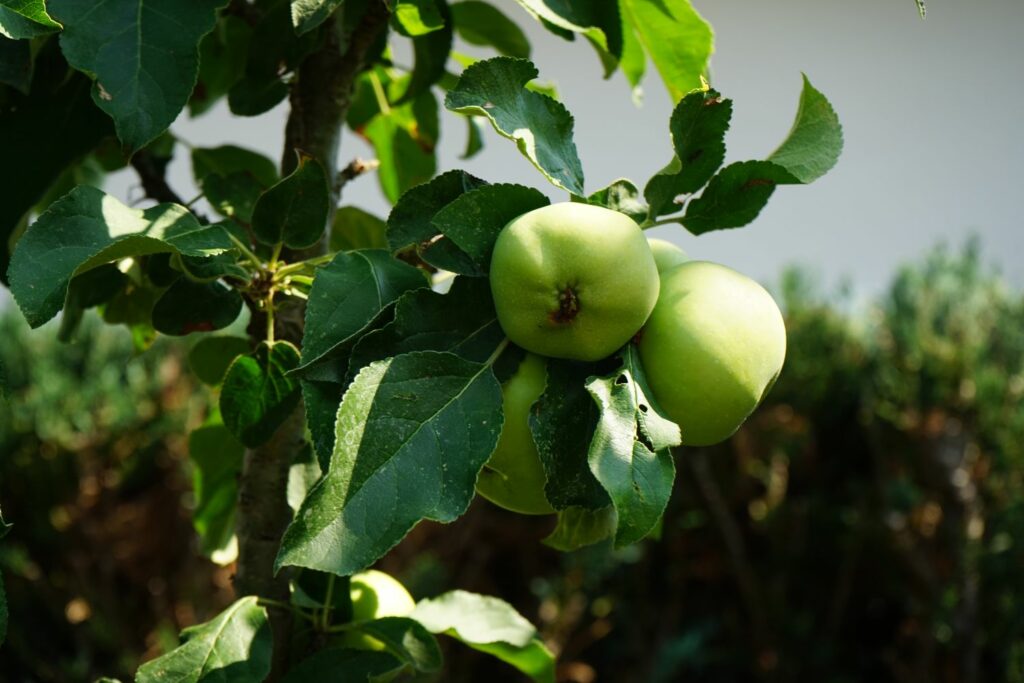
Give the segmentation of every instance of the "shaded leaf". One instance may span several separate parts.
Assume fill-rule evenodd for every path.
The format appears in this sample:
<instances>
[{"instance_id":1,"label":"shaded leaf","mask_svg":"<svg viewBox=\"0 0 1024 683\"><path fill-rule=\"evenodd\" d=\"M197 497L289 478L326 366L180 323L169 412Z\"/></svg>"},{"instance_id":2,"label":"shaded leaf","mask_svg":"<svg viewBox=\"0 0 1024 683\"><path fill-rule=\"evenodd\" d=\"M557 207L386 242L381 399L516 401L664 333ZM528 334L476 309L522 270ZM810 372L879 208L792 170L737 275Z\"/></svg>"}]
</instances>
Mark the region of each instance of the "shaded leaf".
<instances>
[{"instance_id":1,"label":"shaded leaf","mask_svg":"<svg viewBox=\"0 0 1024 683\"><path fill-rule=\"evenodd\" d=\"M609 506L593 510L579 507L570 507L558 512L558 521L556 527L543 541L545 545L563 552L571 552L583 547L597 543L612 537L616 529L616 514L614 508Z\"/></svg>"},{"instance_id":2,"label":"shaded leaf","mask_svg":"<svg viewBox=\"0 0 1024 683\"><path fill-rule=\"evenodd\" d=\"M387 235L391 251L399 251L414 244L418 254L434 266L451 270L468 261L468 257L448 239L433 240L440 232L432 221L439 211L463 194L483 186L487 183L461 170L454 170L445 173L424 184L415 187L403 194L389 215L387 223Z\"/></svg>"},{"instance_id":3,"label":"shaded leaf","mask_svg":"<svg viewBox=\"0 0 1024 683\"><path fill-rule=\"evenodd\" d=\"M787 139L767 159L786 169L793 176L790 182L808 184L824 175L835 166L843 149L843 131L837 115L832 106L822 93L815 89L804 74L802 92L796 118Z\"/></svg>"},{"instance_id":4,"label":"shaded leaf","mask_svg":"<svg viewBox=\"0 0 1024 683\"><path fill-rule=\"evenodd\" d=\"M574 194L583 195L583 172L572 137L573 131L573 118L560 102L544 95L529 90L524 86L539 75L536 67L527 60L504 57L498 57L474 63L464 71L456 87L447 94L445 104L447 108L458 113L487 116L498 133L516 142L518 148L550 182Z\"/></svg>"},{"instance_id":5,"label":"shaded leaf","mask_svg":"<svg viewBox=\"0 0 1024 683\"><path fill-rule=\"evenodd\" d=\"M251 222L253 209L261 194L279 181L275 163L260 153L232 145L225 145L213 148L194 148L191 154L193 177L212 207L223 216L237 219L244 223Z\"/></svg>"},{"instance_id":6,"label":"shaded leaf","mask_svg":"<svg viewBox=\"0 0 1024 683\"><path fill-rule=\"evenodd\" d=\"M31 91L27 96L11 92L0 106L0 148L8 159L33 159L32 163L0 163L0 187L4 187L4 201L0 203L0 280L6 284L11 245L10 239L32 207L45 199L49 189L61 183L62 179L71 180L70 167L113 131L112 122L93 103L89 93L90 83L86 76L69 71L55 41L49 41L37 55ZM69 185L59 195L71 190Z\"/></svg>"},{"instance_id":7,"label":"shaded leaf","mask_svg":"<svg viewBox=\"0 0 1024 683\"><path fill-rule=\"evenodd\" d=\"M639 224L644 221L648 213L648 209L640 199L640 191L633 182L628 179L623 178L614 181L610 184L587 197L585 202L614 210L628 216Z\"/></svg>"},{"instance_id":8,"label":"shaded leaf","mask_svg":"<svg viewBox=\"0 0 1024 683\"><path fill-rule=\"evenodd\" d=\"M330 251L347 251L359 249L386 249L388 246L385 221L355 206L343 206L336 211L330 235Z\"/></svg>"},{"instance_id":9,"label":"shaded leaf","mask_svg":"<svg viewBox=\"0 0 1024 683\"><path fill-rule=\"evenodd\" d=\"M220 399L220 408L224 424L242 443L251 448L256 447L267 441L298 405L300 398L298 380L287 374L298 366L299 352L290 342L279 341L274 343L264 342L251 354L238 357L229 368L223 382Z\"/></svg>"},{"instance_id":10,"label":"shaded leaf","mask_svg":"<svg viewBox=\"0 0 1024 683\"><path fill-rule=\"evenodd\" d=\"M535 627L506 602L497 598L456 590L434 598L420 601L410 617L422 623L430 632L452 636L473 648L492 655L512 665L538 682L554 683L554 656L539 639Z\"/></svg>"},{"instance_id":11,"label":"shaded leaf","mask_svg":"<svg viewBox=\"0 0 1024 683\"><path fill-rule=\"evenodd\" d=\"M322 683L327 680L336 683L362 683L399 672L406 665L390 654L386 652L347 649L336 646L318 651L296 664L283 679L283 683Z\"/></svg>"},{"instance_id":12,"label":"shaded leaf","mask_svg":"<svg viewBox=\"0 0 1024 683\"><path fill-rule=\"evenodd\" d=\"M343 381L318 381L304 378L301 382L301 388L306 417L307 426L310 432L313 449L321 469L327 471L334 446L336 417L347 386Z\"/></svg>"},{"instance_id":13,"label":"shaded leaf","mask_svg":"<svg viewBox=\"0 0 1024 683\"><path fill-rule=\"evenodd\" d=\"M505 337L497 319L487 280L472 278L457 278L448 293L442 294L429 289L423 289L407 292L396 304L394 320L386 325L363 336L355 346L350 359L349 374L353 375L371 362L415 351L446 351L470 361L485 362Z\"/></svg>"},{"instance_id":14,"label":"shaded leaf","mask_svg":"<svg viewBox=\"0 0 1024 683\"><path fill-rule=\"evenodd\" d=\"M479 0L468 0L452 4L451 9L454 25L460 37L468 43L481 46L491 46L503 55L514 57L529 58L531 49L528 39L519 26L493 5Z\"/></svg>"},{"instance_id":15,"label":"shaded leaf","mask_svg":"<svg viewBox=\"0 0 1024 683\"><path fill-rule=\"evenodd\" d=\"M9 85L27 95L31 86L33 63L30 42L26 40L13 40L0 35L0 84Z\"/></svg>"},{"instance_id":16,"label":"shaded leaf","mask_svg":"<svg viewBox=\"0 0 1024 683\"><path fill-rule=\"evenodd\" d=\"M332 354L336 354L351 345L362 331L390 304L407 291L425 286L425 281L419 270L395 258L384 250L361 250L338 253L329 264L317 270L307 304L302 351L302 366L306 367Z\"/></svg>"},{"instance_id":17,"label":"shaded leaf","mask_svg":"<svg viewBox=\"0 0 1024 683\"><path fill-rule=\"evenodd\" d=\"M544 392L531 409L530 426L546 476L545 495L552 506L561 511L574 506L597 510L608 505L609 497L588 467L588 448L599 419L598 409L584 387L586 380L593 372L593 365L553 359L549 359L547 384Z\"/></svg>"},{"instance_id":18,"label":"shaded leaf","mask_svg":"<svg viewBox=\"0 0 1024 683\"><path fill-rule=\"evenodd\" d=\"M192 482L195 505L193 512L193 525L200 538L200 552L222 564L232 561L238 480L241 473L244 455L244 448L223 424L218 416L189 434L189 456L193 465Z\"/></svg>"},{"instance_id":19,"label":"shaded leaf","mask_svg":"<svg viewBox=\"0 0 1024 683\"><path fill-rule=\"evenodd\" d=\"M476 477L495 447L502 422L500 385L488 366L466 361L449 353L415 352L372 364L361 371L347 391L338 413L336 442L327 474L310 493L285 534L275 566L302 566L347 576L368 566L390 549L422 518L449 523L464 513L473 497Z\"/></svg>"},{"instance_id":20,"label":"shaded leaf","mask_svg":"<svg viewBox=\"0 0 1024 683\"><path fill-rule=\"evenodd\" d=\"M195 683L212 683L216 681L229 681L233 683L259 683L270 673L272 636L266 609L257 605L257 596L247 596L238 600L210 622L189 628L182 632L183 644L174 650L141 666L136 677L136 683L165 683L172 681Z\"/></svg>"},{"instance_id":21,"label":"shaded leaf","mask_svg":"<svg viewBox=\"0 0 1024 683\"><path fill-rule=\"evenodd\" d=\"M730 164L713 177L700 196L690 201L681 220L685 228L696 236L714 230L742 227L755 219L771 197L777 184L785 182L792 177L787 170L771 162L763 161L748 161Z\"/></svg>"},{"instance_id":22,"label":"shaded leaf","mask_svg":"<svg viewBox=\"0 0 1024 683\"><path fill-rule=\"evenodd\" d=\"M640 540L656 526L668 503L675 476L675 466L669 448L681 444L680 428L676 424L661 416L649 397L650 393L634 346L630 344L624 354L623 367L611 374L588 381L587 388L599 408L600 416L588 454L590 469L611 497L617 516L615 539L616 546L623 546Z\"/></svg>"},{"instance_id":23,"label":"shaded leaf","mask_svg":"<svg viewBox=\"0 0 1024 683\"><path fill-rule=\"evenodd\" d=\"M232 362L239 356L248 353L251 349L249 340L243 337L227 336L209 336L201 339L190 349L188 359L190 367L197 377L205 384L212 386L216 386L220 384Z\"/></svg>"},{"instance_id":24,"label":"shaded leaf","mask_svg":"<svg viewBox=\"0 0 1024 683\"><path fill-rule=\"evenodd\" d=\"M684 94L701 86L701 77L706 71L713 48L713 33L711 27L694 9L689 0L620 0L623 14L643 45L661 76L673 101L679 100Z\"/></svg>"},{"instance_id":25,"label":"shaded leaf","mask_svg":"<svg viewBox=\"0 0 1024 683\"><path fill-rule=\"evenodd\" d=\"M426 147L417 140L409 129L393 113L378 115L361 131L373 147L379 162L378 175L382 191L389 202L397 202L401 195L411 188L429 180L436 171L436 157L432 146Z\"/></svg>"},{"instance_id":26,"label":"shaded leaf","mask_svg":"<svg viewBox=\"0 0 1024 683\"><path fill-rule=\"evenodd\" d=\"M152 321L154 328L159 332L173 336L182 336L195 332L209 332L225 328L237 318L243 307L242 297L237 291L220 282L201 283L185 278L179 278L162 295L153 308Z\"/></svg>"},{"instance_id":27,"label":"shaded leaf","mask_svg":"<svg viewBox=\"0 0 1024 683\"><path fill-rule=\"evenodd\" d=\"M326 230L330 204L328 181L324 168L317 160L300 154L297 168L289 175L263 193L257 201L252 213L252 226L255 237L264 244L271 245L283 243L294 249L309 247L317 242Z\"/></svg>"},{"instance_id":28,"label":"shaded leaf","mask_svg":"<svg viewBox=\"0 0 1024 683\"><path fill-rule=\"evenodd\" d=\"M238 16L227 14L220 17L214 29L201 40L199 47L199 71L197 81L188 103L190 114L196 116L203 114L230 91L233 86L244 76L250 42L253 30L250 24Z\"/></svg>"},{"instance_id":29,"label":"shaded leaf","mask_svg":"<svg viewBox=\"0 0 1024 683\"><path fill-rule=\"evenodd\" d=\"M60 41L62 50L70 65L94 78L93 99L97 106L112 117L119 138L131 152L138 150L168 128L187 103L197 78L200 39L214 28L218 8L226 4L226 0L193 0L185 13L175 0L100 0L49 0L48 7L64 26Z\"/></svg>"},{"instance_id":30,"label":"shaded leaf","mask_svg":"<svg viewBox=\"0 0 1024 683\"><path fill-rule=\"evenodd\" d=\"M476 189L459 196L435 214L432 221L440 233L444 234L468 259L473 268L454 270L461 274L486 276L489 271L491 253L499 233L510 221L527 212L550 204L548 198L536 189L514 184L493 184Z\"/></svg>"},{"instance_id":31,"label":"shaded leaf","mask_svg":"<svg viewBox=\"0 0 1024 683\"><path fill-rule=\"evenodd\" d=\"M483 118L469 115L463 117L467 124L467 139L466 146L462 154L459 158L463 160L469 159L473 157L483 149L483 133L485 125Z\"/></svg>"},{"instance_id":32,"label":"shaded leaf","mask_svg":"<svg viewBox=\"0 0 1024 683\"><path fill-rule=\"evenodd\" d=\"M44 0L0 0L0 35L13 39L28 39L52 33L63 28L47 12Z\"/></svg>"},{"instance_id":33,"label":"shaded leaf","mask_svg":"<svg viewBox=\"0 0 1024 683\"><path fill-rule=\"evenodd\" d=\"M367 635L381 643L386 650L414 671L432 674L440 669L442 662L441 651L433 635L420 623L412 618L392 616L361 622L354 624L353 632Z\"/></svg>"},{"instance_id":34,"label":"shaded leaf","mask_svg":"<svg viewBox=\"0 0 1024 683\"><path fill-rule=\"evenodd\" d=\"M670 164L649 180L644 190L644 195L650 207L650 219L681 209L673 200L680 195L693 193L703 187L723 163L725 156L725 135L729 127L732 111L732 100L724 99L714 90L698 90L687 95L678 103L672 113L669 125L675 154Z\"/></svg>"},{"instance_id":35,"label":"shaded leaf","mask_svg":"<svg viewBox=\"0 0 1024 683\"><path fill-rule=\"evenodd\" d=\"M18 243L9 271L11 290L30 325L38 327L54 316L63 306L71 278L98 266L128 257L167 252L202 257L221 253L231 248L230 238L221 226L201 226L192 214L182 207L174 204L163 204L144 210L131 209L100 190L86 186L79 186L50 206L28 230Z\"/></svg>"}]
</instances>

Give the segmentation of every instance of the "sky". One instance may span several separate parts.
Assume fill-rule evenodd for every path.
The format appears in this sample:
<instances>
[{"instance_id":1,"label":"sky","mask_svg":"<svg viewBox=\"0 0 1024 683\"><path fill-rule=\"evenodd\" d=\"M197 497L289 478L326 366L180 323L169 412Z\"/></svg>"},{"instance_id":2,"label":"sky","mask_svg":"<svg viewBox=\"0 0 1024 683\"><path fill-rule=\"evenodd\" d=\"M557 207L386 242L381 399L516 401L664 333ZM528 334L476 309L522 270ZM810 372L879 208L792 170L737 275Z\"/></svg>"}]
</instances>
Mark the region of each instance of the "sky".
<instances>
[{"instance_id":1,"label":"sky","mask_svg":"<svg viewBox=\"0 0 1024 683\"><path fill-rule=\"evenodd\" d=\"M782 268L793 263L811 267L829 285L848 278L859 296L875 295L887 284L894 270L941 240L957 246L974 234L981 238L984 255L1018 287L1024 286L1024 240L1016 193L1021 182L1024 153L1024 2L1020 0L928 0L928 19L921 21L912 0L774 0L694 0L694 5L716 28L716 53L712 60L712 85L735 103L726 162L765 157L785 138L797 108L802 72L831 100L844 126L845 150L835 170L811 186L779 188L759 218L749 227L693 237L677 226L657 227L650 234L680 243L693 257L721 262L767 283L776 280ZM622 176L641 184L671 159L668 123L672 104L653 67L649 65L642 106L635 106L621 74L603 81L597 56L585 41L567 42L544 31L511 0L492 0L527 31L542 81L553 82L575 119L575 139L591 192ZM450 115L443 116L438 172L461 167L491 182L515 182L533 185L558 201L568 197L545 181L508 141L488 130L483 151L471 161L459 160L466 136L462 120ZM207 116L190 121L185 114L174 124L173 132L196 147L236 143L280 158L286 110L283 106L257 118L232 118L223 104ZM386 217L388 207L374 177L362 177L347 186L342 200ZM187 155L181 148L168 177L182 197L195 196ZM140 197L137 181L129 171L110 178L106 190L123 199ZM373 156L371 148L347 132L339 160ZM462 45L458 48L479 58L493 55L487 49Z\"/></svg>"}]
</instances>

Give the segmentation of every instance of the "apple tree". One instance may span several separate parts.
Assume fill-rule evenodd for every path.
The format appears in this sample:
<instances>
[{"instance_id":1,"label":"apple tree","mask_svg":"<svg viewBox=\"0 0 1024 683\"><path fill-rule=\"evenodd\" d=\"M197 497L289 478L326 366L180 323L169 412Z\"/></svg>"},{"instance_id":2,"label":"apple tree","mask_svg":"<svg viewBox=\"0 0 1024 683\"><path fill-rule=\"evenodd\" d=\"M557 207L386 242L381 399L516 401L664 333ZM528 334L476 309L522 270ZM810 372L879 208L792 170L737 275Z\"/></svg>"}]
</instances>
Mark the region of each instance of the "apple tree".
<instances>
[{"instance_id":1,"label":"apple tree","mask_svg":"<svg viewBox=\"0 0 1024 683\"><path fill-rule=\"evenodd\" d=\"M674 483L676 446L725 439L755 408L782 368L786 335L772 297L745 276L644 238L644 228L673 223L695 235L752 223L778 187L811 183L834 167L843 145L838 118L827 100L805 76L794 125L770 157L725 164L725 140L734 104L707 81L713 31L687 0L520 1L493 4L476 0L0 0L0 188L0 273L27 321L36 328L60 315L61 334L70 340L87 309L130 331L140 353L159 335L190 337L190 364L211 397L206 422L189 435L200 547L215 563L235 563L236 602L212 620L186 629L179 647L140 667L137 681L384 680L432 675L442 666L437 636L450 637L502 660L537 681L554 681L554 660L531 624L500 598L455 591L415 603L398 581L369 568L421 521L451 522L464 513L477 493L516 512L554 516L547 544L565 551L607 539L622 547L656 534ZM588 184L577 152L573 116L539 77L521 20L593 49L606 77L619 70L634 89L655 70L676 104L663 135L666 165L642 179ZM203 115L223 101L235 116L256 117L285 102L288 114L280 162L239 146L192 147L175 137L175 120ZM442 121L468 130L464 158L507 138L538 172L536 188L437 167ZM393 207L386 218L341 201L347 182L372 173ZM150 200L138 208L100 190L104 174L131 166ZM185 202L166 177L171 159L187 153L200 197ZM338 159L342 133L363 137L375 149L375 161ZM0 635L7 621L0 593Z\"/></svg>"}]
</instances>

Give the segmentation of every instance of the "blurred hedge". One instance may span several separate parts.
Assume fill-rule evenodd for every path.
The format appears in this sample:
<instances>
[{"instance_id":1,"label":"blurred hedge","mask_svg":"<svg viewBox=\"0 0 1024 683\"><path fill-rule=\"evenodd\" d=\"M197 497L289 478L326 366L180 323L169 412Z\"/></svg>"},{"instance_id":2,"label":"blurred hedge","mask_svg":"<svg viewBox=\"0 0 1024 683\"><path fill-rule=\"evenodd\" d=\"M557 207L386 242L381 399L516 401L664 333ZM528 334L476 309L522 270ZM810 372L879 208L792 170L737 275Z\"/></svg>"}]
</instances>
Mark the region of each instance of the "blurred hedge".
<instances>
[{"instance_id":1,"label":"blurred hedge","mask_svg":"<svg viewBox=\"0 0 1024 683\"><path fill-rule=\"evenodd\" d=\"M790 329L788 363L767 403L731 441L716 448L679 451L679 481L659 539L615 552L604 544L562 555L539 544L552 520L512 515L479 500L453 525L423 524L381 563L421 597L452 587L501 594L532 618L561 657L561 680L659 683L672 681L983 682L1024 683L1024 406L1024 295L1009 290L970 245L958 254L942 248L898 273L887 292L871 306L857 306L841 291L825 295L813 278L798 270L786 272L777 291ZM201 420L208 401L182 367L180 347L168 343L133 359L128 335L90 325L76 345L58 346L51 331L29 334L12 313L0 318L0 360L7 367L13 394L0 407L0 495L5 517L18 524L0 550L12 611L12 632L0 655L0 681L77 681L112 673L128 679L139 657L155 655L172 642L177 629L211 615L230 597L230 573L199 558L189 521L191 499L183 430ZM471 653L452 648L441 681L518 681L511 672Z\"/></svg>"}]
</instances>

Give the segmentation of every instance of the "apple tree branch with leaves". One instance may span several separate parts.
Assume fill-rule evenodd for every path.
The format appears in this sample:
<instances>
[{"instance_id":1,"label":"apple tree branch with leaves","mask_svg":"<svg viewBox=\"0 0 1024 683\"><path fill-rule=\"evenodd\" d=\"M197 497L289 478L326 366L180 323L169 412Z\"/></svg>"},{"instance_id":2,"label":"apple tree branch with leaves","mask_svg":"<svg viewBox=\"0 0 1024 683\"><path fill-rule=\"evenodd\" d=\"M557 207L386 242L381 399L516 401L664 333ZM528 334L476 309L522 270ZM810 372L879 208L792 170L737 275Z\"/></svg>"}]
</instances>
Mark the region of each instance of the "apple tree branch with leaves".
<instances>
[{"instance_id":1,"label":"apple tree branch with leaves","mask_svg":"<svg viewBox=\"0 0 1024 683\"><path fill-rule=\"evenodd\" d=\"M785 360L785 330L777 306L759 284L722 265L696 260L642 232L655 225L677 224L694 235L745 226L755 219L779 186L808 184L830 171L841 153L842 133L835 111L805 76L794 126L771 156L723 165L733 103L706 82L714 34L688 0L490 3L469 0L0 0L0 188L0 272L27 321L36 328L58 316L66 340L88 309L129 330L140 353L159 335L191 336L190 365L213 397L205 422L189 435L200 549L216 563L235 563L236 602L214 619L183 631L181 646L139 667L136 681L388 680L435 675L443 667L437 636L453 638L504 661L535 681L555 681L555 658L526 619L499 598L455 591L416 603L397 580L370 568L421 521L451 522L464 514L476 494L520 514L552 514L553 530L544 543L566 551L611 538L617 547L657 536L685 445L706 445L729 437L769 391ZM652 65L676 104L667 125L666 165L639 184L624 178L598 189L586 182L573 134L574 118L553 91L539 85L521 19L593 49L607 76L620 69L635 91ZM285 102L289 112L280 164L240 146L192 147L173 134L178 116L202 116L223 99L236 116L258 116ZM442 112L469 130L465 159L505 137L561 196L554 203L539 189L437 167ZM373 172L393 207L385 220L340 200L347 182ZM104 175L130 165L152 203L137 209L98 189ZM166 180L168 163L186 152L201 196L186 202ZM369 141L377 159L342 164L337 157L343 130ZM392 59L397 43L411 44L412 64ZM483 58L454 50L456 35ZM203 198L210 216L192 209Z\"/></svg>"}]
</instances>

